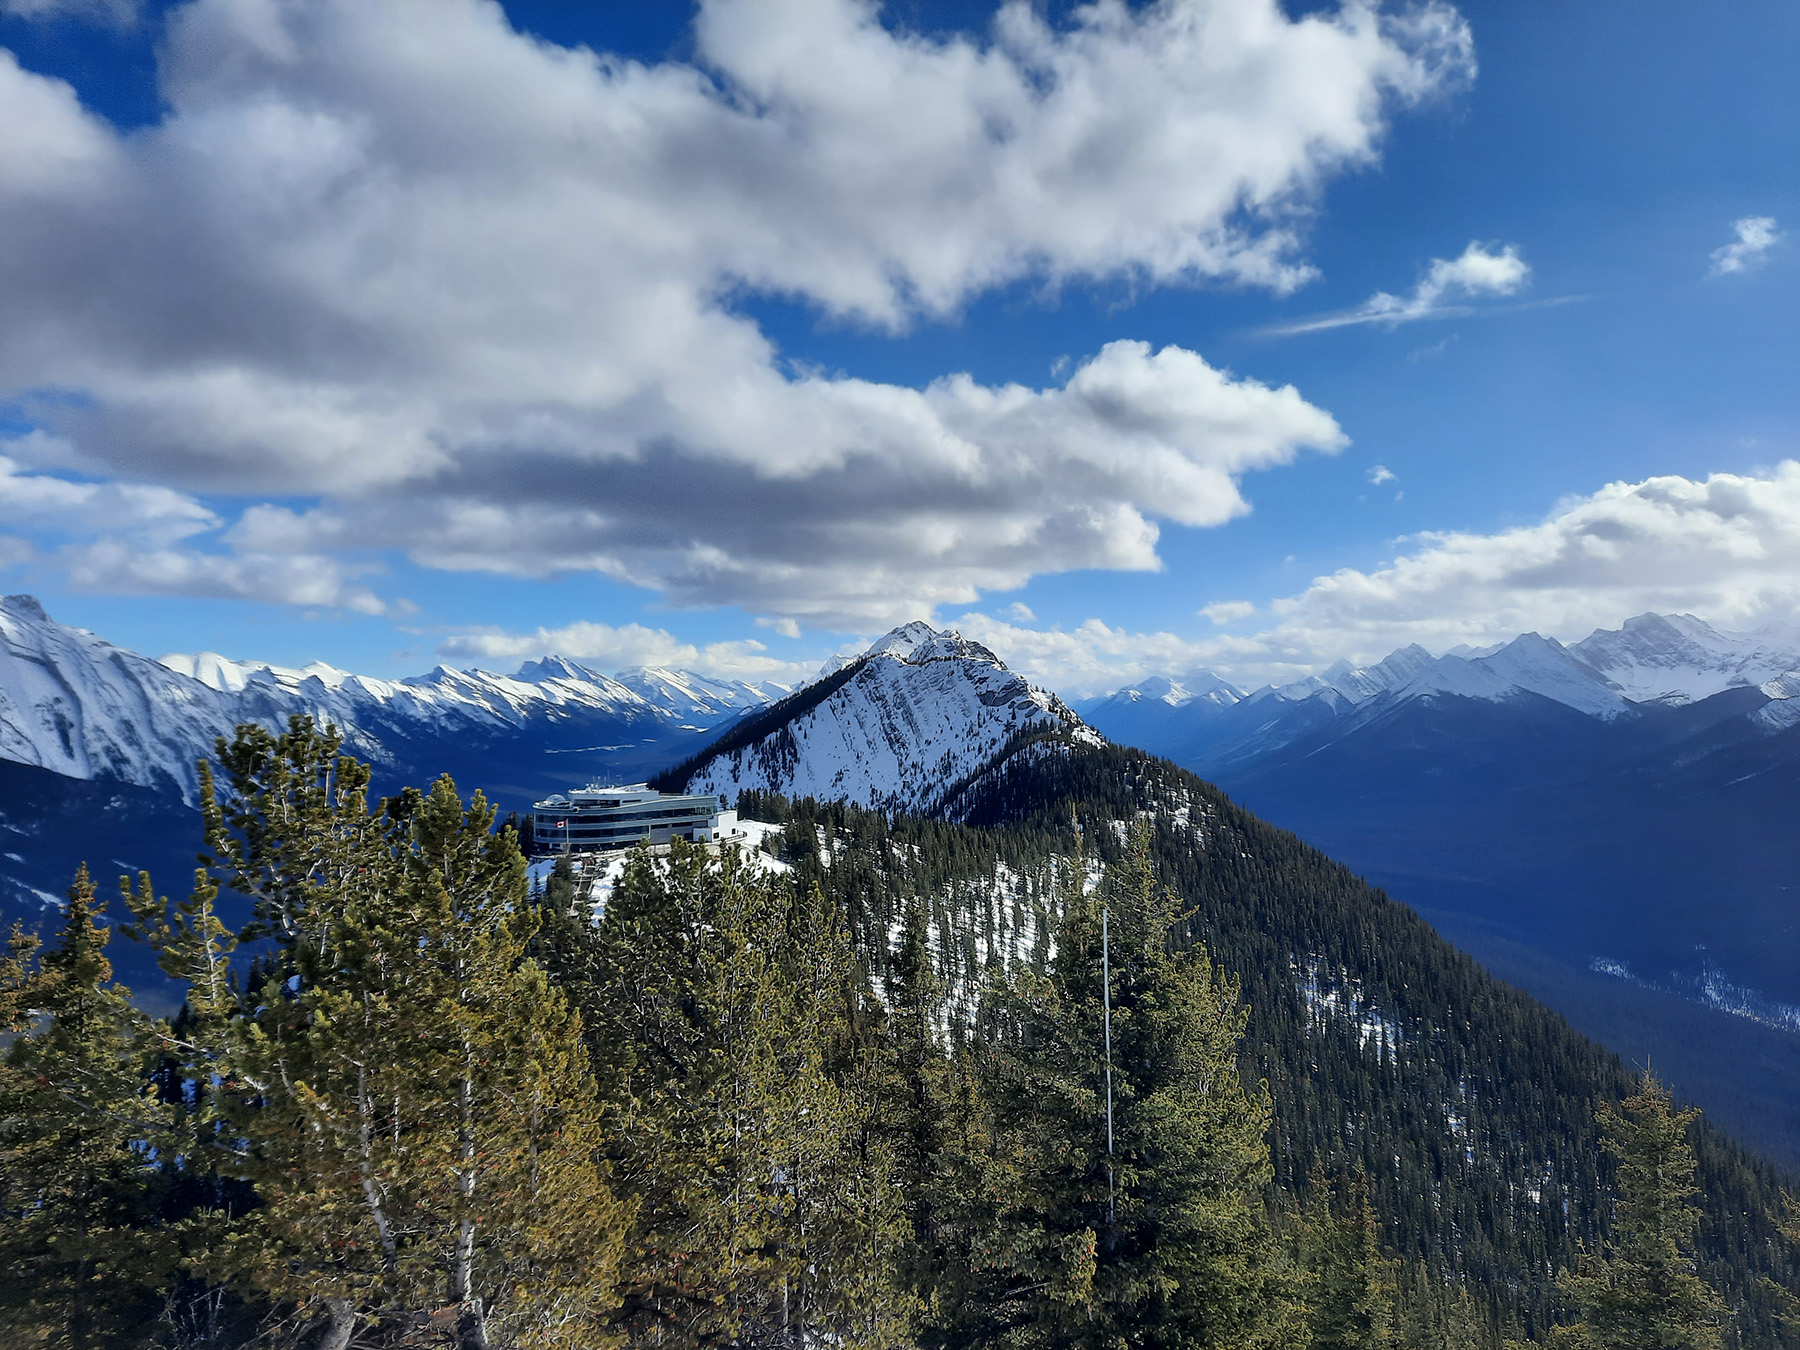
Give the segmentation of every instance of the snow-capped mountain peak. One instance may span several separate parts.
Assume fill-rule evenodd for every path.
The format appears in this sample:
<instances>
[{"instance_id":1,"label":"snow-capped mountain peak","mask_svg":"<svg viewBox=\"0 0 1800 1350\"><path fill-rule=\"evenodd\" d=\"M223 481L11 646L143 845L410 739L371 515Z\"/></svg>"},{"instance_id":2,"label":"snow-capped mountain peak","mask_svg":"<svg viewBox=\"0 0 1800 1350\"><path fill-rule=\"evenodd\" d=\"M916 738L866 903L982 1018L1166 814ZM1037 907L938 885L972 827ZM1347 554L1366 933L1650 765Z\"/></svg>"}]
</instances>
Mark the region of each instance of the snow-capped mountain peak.
<instances>
[{"instance_id":1,"label":"snow-capped mountain peak","mask_svg":"<svg viewBox=\"0 0 1800 1350\"><path fill-rule=\"evenodd\" d=\"M512 678L531 683L542 683L553 680L569 680L591 682L604 677L566 657L551 655L537 660L523 663ZM447 669L440 665L439 670Z\"/></svg>"},{"instance_id":2,"label":"snow-capped mountain peak","mask_svg":"<svg viewBox=\"0 0 1800 1350\"><path fill-rule=\"evenodd\" d=\"M1017 732L1036 726L1062 729L1100 741L1060 698L1014 674L985 646L919 622L900 626L873 645L862 659L838 670L831 678L772 707L677 774L686 790L734 796L745 788L850 801L891 810L927 810L960 783L987 767Z\"/></svg>"},{"instance_id":3,"label":"snow-capped mountain peak","mask_svg":"<svg viewBox=\"0 0 1800 1350\"><path fill-rule=\"evenodd\" d=\"M628 750L641 743L640 759L691 741L697 733L786 690L718 680L681 671L636 670L617 680L566 658L548 657L508 676L441 665L427 674L394 681L355 675L320 661L298 667L234 660L213 652L168 655L157 661L112 645L86 631L56 623L33 596L0 598L0 757L78 779L109 779L177 791L191 802L197 787L196 763L245 721L280 729L294 713L339 726L352 753L398 772L435 774L445 758L490 745L503 763L508 745L554 746L557 755L597 749ZM546 770L521 763L517 773L527 779Z\"/></svg>"},{"instance_id":4,"label":"snow-capped mountain peak","mask_svg":"<svg viewBox=\"0 0 1800 1350\"><path fill-rule=\"evenodd\" d=\"M1441 693L1494 701L1524 694L1537 695L1607 721L1633 712L1633 705L1617 686L1558 642L1533 632L1521 635L1493 654L1481 657L1445 656L1434 661L1398 691L1403 699Z\"/></svg>"},{"instance_id":5,"label":"snow-capped mountain peak","mask_svg":"<svg viewBox=\"0 0 1800 1350\"><path fill-rule=\"evenodd\" d=\"M911 664L920 664L940 660L975 660L1002 667L999 657L985 646L968 639L955 630L936 630L923 621L913 621L895 628L872 644L864 653L865 657L887 656Z\"/></svg>"},{"instance_id":6,"label":"snow-capped mountain peak","mask_svg":"<svg viewBox=\"0 0 1800 1350\"><path fill-rule=\"evenodd\" d=\"M1637 702L1688 703L1730 688L1756 686L1800 665L1800 635L1780 625L1749 633L1722 633L1692 615L1662 615L1646 613L1626 620L1619 630L1598 630L1568 649Z\"/></svg>"}]
</instances>

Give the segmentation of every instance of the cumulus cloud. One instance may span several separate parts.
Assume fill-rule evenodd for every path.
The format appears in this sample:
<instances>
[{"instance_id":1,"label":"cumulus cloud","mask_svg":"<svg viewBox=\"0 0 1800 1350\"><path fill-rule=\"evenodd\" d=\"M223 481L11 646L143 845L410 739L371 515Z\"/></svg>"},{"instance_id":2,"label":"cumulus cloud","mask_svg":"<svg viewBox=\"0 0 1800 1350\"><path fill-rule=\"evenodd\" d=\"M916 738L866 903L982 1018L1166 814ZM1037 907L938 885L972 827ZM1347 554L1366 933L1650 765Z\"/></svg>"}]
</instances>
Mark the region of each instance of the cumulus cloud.
<instances>
[{"instance_id":1,"label":"cumulus cloud","mask_svg":"<svg viewBox=\"0 0 1800 1350\"><path fill-rule=\"evenodd\" d=\"M1277 639L1285 649L1308 648L1328 656L1375 657L1411 641L1439 650L1464 642L1481 644L1529 630L1571 639L1645 610L1692 612L1729 627L1793 617L1800 606L1800 463L1787 461L1765 475L1715 474L1701 480L1672 475L1607 485L1594 494L1565 501L1540 523L1494 533L1448 532L1417 535L1411 551L1374 570L1347 569L1315 580L1303 593L1274 602Z\"/></svg>"},{"instance_id":2,"label":"cumulus cloud","mask_svg":"<svg viewBox=\"0 0 1800 1350\"><path fill-rule=\"evenodd\" d=\"M1734 240L1712 252L1709 275L1715 277L1740 273L1754 269L1764 261L1770 249L1785 236L1777 228L1773 216L1744 217L1733 223Z\"/></svg>"},{"instance_id":3,"label":"cumulus cloud","mask_svg":"<svg viewBox=\"0 0 1800 1350\"><path fill-rule=\"evenodd\" d=\"M1073 696L1118 688L1152 674L1180 677L1204 668L1246 687L1295 679L1344 658L1368 663L1412 642L1438 653L1463 644L1482 646L1532 630L1569 642L1643 611L1693 613L1727 630L1800 620L1800 463L1788 460L1764 474L1715 474L1700 480L1670 475L1614 484L1558 504L1541 522L1495 532L1433 532L1402 540L1407 550L1374 569L1340 569L1267 606L1273 622L1258 632L1193 639L1166 632L1134 633L1093 620L1067 631L1042 632L973 613L957 624L1031 675ZM1200 611L1244 617L1228 604Z\"/></svg>"},{"instance_id":4,"label":"cumulus cloud","mask_svg":"<svg viewBox=\"0 0 1800 1350\"><path fill-rule=\"evenodd\" d=\"M155 543L173 542L216 527L220 522L213 512L191 496L160 486L128 483L79 481L46 473L27 472L16 458L0 453L0 523L13 528L60 533L128 535L137 540ZM51 438L37 433L0 441L0 446L34 459L55 445Z\"/></svg>"},{"instance_id":5,"label":"cumulus cloud","mask_svg":"<svg viewBox=\"0 0 1800 1350\"><path fill-rule=\"evenodd\" d=\"M110 481L89 481L29 469L20 459L34 463L66 457L70 448L57 438L36 432L0 440L12 454L0 454L0 525L18 532L0 560L60 567L76 589L117 593L241 598L375 614L407 612L407 602L386 602L352 579L374 568L302 549L234 548L246 534L241 521L229 531L220 515L194 496L159 485Z\"/></svg>"},{"instance_id":6,"label":"cumulus cloud","mask_svg":"<svg viewBox=\"0 0 1800 1350\"><path fill-rule=\"evenodd\" d=\"M633 623L617 627L597 622L582 621L556 628L541 627L526 635L498 629L478 630L456 635L439 643L438 653L448 658L498 662L509 666L550 655L561 655L611 672L636 666L673 667L717 678L798 683L816 674L817 662L794 662L772 657L763 643L751 639L700 645L683 641L668 631Z\"/></svg>"},{"instance_id":7,"label":"cumulus cloud","mask_svg":"<svg viewBox=\"0 0 1800 1350\"><path fill-rule=\"evenodd\" d=\"M1256 612L1255 603L1246 601L1225 601L1211 603L1201 608L1198 613L1215 624L1222 625L1246 618Z\"/></svg>"},{"instance_id":8,"label":"cumulus cloud","mask_svg":"<svg viewBox=\"0 0 1800 1350\"><path fill-rule=\"evenodd\" d=\"M1470 314L1467 300L1511 296L1524 286L1531 271L1512 244L1497 251L1475 240L1456 259L1434 259L1426 273L1407 296L1378 292L1356 310L1310 318L1266 330L1273 335L1291 335L1365 324L1378 324L1390 327L1429 318Z\"/></svg>"},{"instance_id":9,"label":"cumulus cloud","mask_svg":"<svg viewBox=\"0 0 1800 1350\"><path fill-rule=\"evenodd\" d=\"M1291 21L1276 0L1101 2L1054 27L1023 2L1004 5L983 39L896 34L864 0L703 0L694 25L694 61L647 65L521 36L488 0L196 0L171 13L159 55L164 121L125 138L82 110L69 89L0 57L0 274L9 320L0 331L0 392L67 441L62 468L149 480L175 490L310 502L252 511L234 537L245 552L320 555L381 539L426 566L533 575L588 570L652 587L681 604L729 603L796 621L874 626L1063 568L1156 566L1157 520L1214 525L1246 509L1240 476L1343 443L1336 423L1293 391L1236 379L1189 352L1115 342L1050 388L991 387L951 374L917 389L792 368L732 299L748 291L789 297L847 321L897 332L1006 282L1118 277L1154 284L1214 280L1286 291L1307 278L1299 234L1331 174L1372 160L1392 110L1454 85L1473 71L1469 30L1452 9L1431 3L1395 17L1358 3Z\"/></svg>"},{"instance_id":10,"label":"cumulus cloud","mask_svg":"<svg viewBox=\"0 0 1800 1350\"><path fill-rule=\"evenodd\" d=\"M129 594L261 600L276 604L339 609L373 615L411 612L405 601L389 602L351 578L371 569L350 567L328 557L316 555L217 554L189 548L143 548L116 540L102 540L70 548L62 555L71 583L78 589Z\"/></svg>"},{"instance_id":11,"label":"cumulus cloud","mask_svg":"<svg viewBox=\"0 0 1800 1350\"><path fill-rule=\"evenodd\" d=\"M1378 464L1367 471L1366 477L1370 484L1378 486L1396 479L1397 475L1385 466Z\"/></svg>"}]
</instances>

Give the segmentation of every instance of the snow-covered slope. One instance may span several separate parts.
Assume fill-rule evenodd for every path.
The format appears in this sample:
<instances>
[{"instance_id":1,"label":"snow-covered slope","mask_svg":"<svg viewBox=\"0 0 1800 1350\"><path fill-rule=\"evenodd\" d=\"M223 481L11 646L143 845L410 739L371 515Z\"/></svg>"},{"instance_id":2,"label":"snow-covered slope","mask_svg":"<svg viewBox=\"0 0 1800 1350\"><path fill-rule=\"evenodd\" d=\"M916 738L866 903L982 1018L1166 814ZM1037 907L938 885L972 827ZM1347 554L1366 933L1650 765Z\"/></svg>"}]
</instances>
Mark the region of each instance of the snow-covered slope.
<instances>
[{"instance_id":1,"label":"snow-covered slope","mask_svg":"<svg viewBox=\"0 0 1800 1350\"><path fill-rule=\"evenodd\" d=\"M88 631L57 624L29 595L0 598L0 757L74 778L113 780L178 792L191 802L196 788L196 762L244 721L280 728L292 714L305 713L345 730L351 750L378 765L432 773L477 743L504 749L515 738L522 754L566 754L578 748L607 750L593 740L631 736L654 758L653 747L690 744L697 728L716 726L782 691L717 681L683 671L637 669L615 679L557 656L528 663L512 676L440 667L426 675L393 681L350 674L319 662L300 669L237 661L209 652L150 659L108 643Z\"/></svg>"},{"instance_id":2,"label":"snow-covered slope","mask_svg":"<svg viewBox=\"0 0 1800 1350\"><path fill-rule=\"evenodd\" d=\"M1403 701L1434 694L1445 694L1501 702L1532 694L1608 721L1634 712L1633 704L1617 687L1558 642L1528 632L1490 655L1471 659L1449 655L1432 662L1411 679L1391 691L1396 700Z\"/></svg>"},{"instance_id":3,"label":"snow-covered slope","mask_svg":"<svg viewBox=\"0 0 1800 1350\"><path fill-rule=\"evenodd\" d=\"M648 702L682 718L709 725L776 700L792 692L789 686L768 682L754 684L738 681L721 681L690 672L657 668L636 667L619 673L616 680Z\"/></svg>"},{"instance_id":4,"label":"snow-covered slope","mask_svg":"<svg viewBox=\"0 0 1800 1350\"><path fill-rule=\"evenodd\" d=\"M0 598L0 758L43 768L76 779L113 779L146 787L192 789L195 758L235 725L233 697L133 652L113 646L88 631L55 624L33 596Z\"/></svg>"},{"instance_id":5,"label":"snow-covered slope","mask_svg":"<svg viewBox=\"0 0 1800 1350\"><path fill-rule=\"evenodd\" d=\"M1680 707L1734 688L1756 689L1779 704L1754 719L1769 734L1800 721L1780 682L1785 673L1800 670L1800 633L1779 625L1744 634L1722 633L1691 616L1646 614L1567 646L1532 632L1484 649L1461 648L1437 657L1416 645L1399 649L1380 662L1363 668L1341 661L1319 675L1230 697L1192 692L1223 685L1206 671L1183 677L1182 682L1147 681L1083 708L1096 727L1112 739L1175 755L1184 763L1207 770L1250 761L1302 740L1309 745L1378 721L1391 722L1398 709L1417 700L1460 699L1528 708L1540 699L1605 723L1639 717L1653 706Z\"/></svg>"},{"instance_id":6,"label":"snow-covered slope","mask_svg":"<svg viewBox=\"0 0 1800 1350\"><path fill-rule=\"evenodd\" d=\"M754 725L754 738L735 745L731 735L687 773L687 790L719 793L731 798L744 789L772 790L789 795L842 799L883 809L928 810L960 781L988 766L1016 731L1035 725L1064 727L1100 741L1060 699L1009 671L991 651L952 632L939 632L920 622L895 629L876 643L843 681L818 701L798 694L787 717L778 703L764 716L780 719L769 726Z\"/></svg>"},{"instance_id":7,"label":"snow-covered slope","mask_svg":"<svg viewBox=\"0 0 1800 1350\"><path fill-rule=\"evenodd\" d=\"M1598 630L1568 650L1622 690L1633 701L1684 704L1736 687L1756 686L1800 666L1800 635L1781 625L1743 634L1721 633L1693 616L1644 614L1626 621L1620 630Z\"/></svg>"}]
</instances>

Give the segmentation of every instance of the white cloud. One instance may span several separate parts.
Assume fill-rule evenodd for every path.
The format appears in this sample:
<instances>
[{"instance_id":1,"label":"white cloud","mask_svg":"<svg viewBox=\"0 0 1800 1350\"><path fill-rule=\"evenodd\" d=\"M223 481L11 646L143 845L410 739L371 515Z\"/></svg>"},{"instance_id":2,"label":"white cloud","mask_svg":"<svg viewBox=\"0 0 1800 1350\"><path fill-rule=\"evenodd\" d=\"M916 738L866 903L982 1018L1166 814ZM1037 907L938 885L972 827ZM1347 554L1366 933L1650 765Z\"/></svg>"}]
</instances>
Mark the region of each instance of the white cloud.
<instances>
[{"instance_id":1,"label":"white cloud","mask_svg":"<svg viewBox=\"0 0 1800 1350\"><path fill-rule=\"evenodd\" d=\"M115 540L102 540L66 549L61 557L72 585L79 589L126 594L247 599L286 605L343 609L373 615L411 612L409 603L386 601L352 580L358 570L318 555L216 554L181 548L145 548Z\"/></svg>"},{"instance_id":2,"label":"white cloud","mask_svg":"<svg viewBox=\"0 0 1800 1350\"><path fill-rule=\"evenodd\" d=\"M1377 657L1410 641L1439 651L1462 642L1481 644L1530 630L1570 639L1644 610L1692 612L1727 626L1793 618L1800 605L1800 464L1788 460L1765 475L1714 474L1700 481L1672 475L1607 485L1594 494L1565 501L1540 523L1489 534L1449 532L1418 535L1413 550L1372 571L1349 569L1316 579L1302 594L1274 602L1279 622L1271 637L1286 650L1311 649L1320 659Z\"/></svg>"},{"instance_id":3,"label":"white cloud","mask_svg":"<svg viewBox=\"0 0 1800 1350\"><path fill-rule=\"evenodd\" d=\"M1012 602L1006 611L1008 618L1015 623L1028 623L1035 622L1036 618L1035 614L1031 608L1022 602Z\"/></svg>"},{"instance_id":4,"label":"white cloud","mask_svg":"<svg viewBox=\"0 0 1800 1350\"><path fill-rule=\"evenodd\" d=\"M373 538L393 541L426 566L538 576L586 569L658 589L681 603L722 604L853 631L921 617L939 604L971 604L982 590L1019 588L1037 571L1086 568L1157 568L1157 516L1195 526L1219 524L1249 509L1238 487L1242 473L1288 462L1305 446L1333 452L1346 442L1335 421L1294 391L1231 378L1184 349L1113 342L1056 388L988 387L956 375L919 390L815 376L770 390L782 406L768 410L766 463L666 446L661 455L624 458L589 476L542 452L520 451L511 464L464 465L462 494L374 493L305 513L268 505L249 511L230 537L239 547L268 552L326 550ZM520 480L543 486L521 494Z\"/></svg>"},{"instance_id":5,"label":"white cloud","mask_svg":"<svg viewBox=\"0 0 1800 1350\"><path fill-rule=\"evenodd\" d=\"M540 628L524 634L495 629L466 632L441 641L437 651L446 658L496 661L509 666L550 655L562 655L611 672L640 665L685 669L716 678L792 682L808 679L816 672L817 662L790 662L769 656L765 645L752 639L698 645L681 640L668 631L635 624L616 626L581 620L561 628Z\"/></svg>"},{"instance_id":6,"label":"white cloud","mask_svg":"<svg viewBox=\"0 0 1800 1350\"><path fill-rule=\"evenodd\" d=\"M1005 5L984 41L895 35L863 0L704 0L695 23L694 64L641 65L520 36L486 0L197 0L172 13L159 61L165 121L124 138L80 108L68 89L0 57L0 289L0 391L70 442L65 468L148 480L176 490L318 503L249 517L237 538L283 528L312 542L262 548L270 557L390 542L424 565L531 575L586 569L655 587L677 603L734 603L773 616L869 627L1064 568L1156 566L1157 520L1214 525L1246 509L1240 477L1343 442L1336 424L1294 392L1231 377L1190 352L1115 342L1049 389L983 386L950 374L918 390L790 368L731 298L747 290L782 295L853 322L897 331L1007 282L1119 277L1152 284L1217 280L1287 291L1310 274L1297 244L1324 182L1373 159L1391 111L1465 79L1473 68L1468 27L1442 4L1385 17L1361 3L1291 21L1276 0L1097 3L1054 28L1022 2Z\"/></svg>"},{"instance_id":7,"label":"white cloud","mask_svg":"<svg viewBox=\"0 0 1800 1350\"><path fill-rule=\"evenodd\" d=\"M776 617L762 616L755 620L756 626L769 628L781 636L791 639L797 639L802 635L798 622L788 617Z\"/></svg>"},{"instance_id":8,"label":"white cloud","mask_svg":"<svg viewBox=\"0 0 1800 1350\"><path fill-rule=\"evenodd\" d=\"M17 459L0 453L0 524L22 529L85 534L128 535L137 540L158 543L173 542L216 527L220 523L212 511L190 496L161 486L112 482L77 481L49 474L25 472ZM50 438L36 433L0 441L0 446L31 459L40 457L54 444Z\"/></svg>"},{"instance_id":9,"label":"white cloud","mask_svg":"<svg viewBox=\"0 0 1800 1350\"><path fill-rule=\"evenodd\" d=\"M1152 674L1180 676L1204 667L1245 687L1297 678L1343 658L1368 663L1412 642L1438 653L1462 644L1482 646L1532 630L1570 642L1643 611L1693 613L1727 629L1800 621L1800 463L1788 461L1763 474L1715 474L1701 480L1672 475L1609 484L1594 493L1561 502L1542 522L1491 533L1435 531L1403 541L1409 550L1375 568L1339 570L1267 606L1275 622L1258 633L1192 639L1169 633L1131 633L1093 619L1069 631L1034 631L974 613L956 622L1027 673L1072 696L1114 689Z\"/></svg>"},{"instance_id":10,"label":"white cloud","mask_svg":"<svg viewBox=\"0 0 1800 1350\"><path fill-rule=\"evenodd\" d=\"M1467 314L1471 311L1465 302L1472 299L1511 296L1524 286L1531 272L1513 244L1496 251L1475 240L1455 260L1435 259L1409 295L1399 296L1380 291L1355 310L1310 318L1265 330L1272 335L1292 335L1364 324L1378 324L1390 327L1423 319Z\"/></svg>"},{"instance_id":11,"label":"white cloud","mask_svg":"<svg viewBox=\"0 0 1800 1350\"><path fill-rule=\"evenodd\" d=\"M1091 618L1071 630L1028 628L975 611L956 617L950 626L995 651L1008 666L1043 686L1073 698L1111 691L1151 675L1177 673L1214 664L1228 651L1229 640L1193 641L1166 631L1135 632Z\"/></svg>"},{"instance_id":12,"label":"white cloud","mask_svg":"<svg viewBox=\"0 0 1800 1350\"><path fill-rule=\"evenodd\" d=\"M1741 218L1733 223L1734 240L1712 252L1709 275L1715 277L1745 272L1758 266L1765 260L1769 250L1785 236L1777 229L1774 217L1760 216Z\"/></svg>"},{"instance_id":13,"label":"white cloud","mask_svg":"<svg viewBox=\"0 0 1800 1350\"><path fill-rule=\"evenodd\" d=\"M1226 601L1211 603L1201 608L1198 613L1217 625L1223 625L1248 617L1257 611L1255 603L1246 601Z\"/></svg>"},{"instance_id":14,"label":"white cloud","mask_svg":"<svg viewBox=\"0 0 1800 1350\"><path fill-rule=\"evenodd\" d=\"M130 28L139 20L140 0L0 0L0 13L31 20L72 18L119 28Z\"/></svg>"},{"instance_id":15,"label":"white cloud","mask_svg":"<svg viewBox=\"0 0 1800 1350\"><path fill-rule=\"evenodd\" d=\"M1378 486L1396 479L1397 475L1392 471L1383 465L1377 464L1367 471L1367 478L1370 484Z\"/></svg>"}]
</instances>

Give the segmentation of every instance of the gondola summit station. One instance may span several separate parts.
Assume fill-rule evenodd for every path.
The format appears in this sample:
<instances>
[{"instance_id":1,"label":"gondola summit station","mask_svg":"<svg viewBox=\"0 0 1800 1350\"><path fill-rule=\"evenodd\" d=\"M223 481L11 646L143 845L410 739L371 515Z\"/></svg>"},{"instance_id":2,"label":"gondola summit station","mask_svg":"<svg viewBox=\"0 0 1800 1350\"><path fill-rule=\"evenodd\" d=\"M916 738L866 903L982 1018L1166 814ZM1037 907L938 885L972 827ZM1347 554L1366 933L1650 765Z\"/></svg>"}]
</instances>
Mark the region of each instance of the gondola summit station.
<instances>
[{"instance_id":1,"label":"gondola summit station","mask_svg":"<svg viewBox=\"0 0 1800 1350\"><path fill-rule=\"evenodd\" d=\"M596 785L553 795L533 805L532 852L542 854L603 852L629 848L642 842L662 846L677 838L696 843L722 843L740 836L737 813L724 808L723 798L712 795L664 794L641 784L621 787Z\"/></svg>"}]
</instances>

